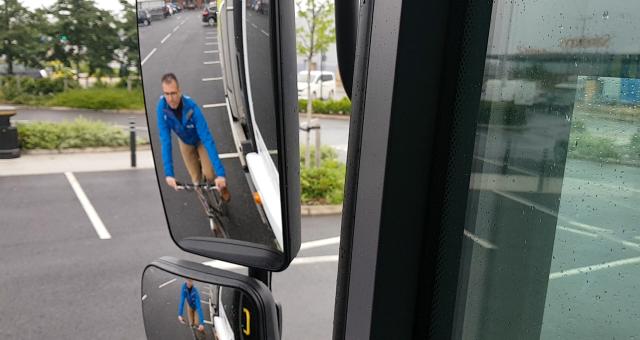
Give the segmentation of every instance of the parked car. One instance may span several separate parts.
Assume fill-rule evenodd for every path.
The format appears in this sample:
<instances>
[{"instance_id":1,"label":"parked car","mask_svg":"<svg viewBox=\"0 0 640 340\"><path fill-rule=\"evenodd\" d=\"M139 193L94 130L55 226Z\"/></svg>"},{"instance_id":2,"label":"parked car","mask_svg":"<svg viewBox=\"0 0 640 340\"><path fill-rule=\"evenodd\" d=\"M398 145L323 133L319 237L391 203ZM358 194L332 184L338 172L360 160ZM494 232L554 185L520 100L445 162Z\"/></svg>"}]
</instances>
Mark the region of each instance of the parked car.
<instances>
[{"instance_id":1,"label":"parked car","mask_svg":"<svg viewBox=\"0 0 640 340\"><path fill-rule=\"evenodd\" d=\"M210 26L214 26L217 22L217 8L216 3L211 3L207 8L206 6L202 13L202 22L208 23Z\"/></svg>"},{"instance_id":2,"label":"parked car","mask_svg":"<svg viewBox=\"0 0 640 340\"><path fill-rule=\"evenodd\" d=\"M169 3L171 4L168 4L171 8L172 9L174 14L182 11L182 7L178 4L174 3Z\"/></svg>"},{"instance_id":3,"label":"parked car","mask_svg":"<svg viewBox=\"0 0 640 340\"><path fill-rule=\"evenodd\" d=\"M139 10L137 14L137 22L139 25L142 24L145 26L149 26L151 23L151 16L148 11L144 10Z\"/></svg>"},{"instance_id":4,"label":"parked car","mask_svg":"<svg viewBox=\"0 0 640 340\"><path fill-rule=\"evenodd\" d=\"M187 2L185 6L186 9L188 9L192 10L196 8L196 5L194 1L192 0L187 0Z\"/></svg>"},{"instance_id":5,"label":"parked car","mask_svg":"<svg viewBox=\"0 0 640 340\"><path fill-rule=\"evenodd\" d=\"M310 82L312 98L320 99L333 99L335 93L336 87L335 74L330 71L311 71L311 82ZM308 71L301 71L298 75L298 80L297 84L298 88L298 97L301 99L307 99L308 94L307 87L308 82L307 81Z\"/></svg>"}]
</instances>

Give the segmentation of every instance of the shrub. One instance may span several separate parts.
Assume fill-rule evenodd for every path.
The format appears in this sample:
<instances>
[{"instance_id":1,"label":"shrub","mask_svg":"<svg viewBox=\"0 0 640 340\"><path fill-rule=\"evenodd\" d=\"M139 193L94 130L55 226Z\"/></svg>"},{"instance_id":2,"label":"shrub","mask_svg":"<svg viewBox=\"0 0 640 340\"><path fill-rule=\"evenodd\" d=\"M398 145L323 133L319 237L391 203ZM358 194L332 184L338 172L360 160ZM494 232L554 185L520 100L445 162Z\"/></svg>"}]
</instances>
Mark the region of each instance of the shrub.
<instances>
[{"instance_id":1,"label":"shrub","mask_svg":"<svg viewBox=\"0 0 640 340\"><path fill-rule=\"evenodd\" d=\"M481 101L479 106L478 121L479 123L488 124L490 123L500 125L516 126L525 125L527 122L526 110L528 106L522 105L517 105L512 102L508 102L504 101L500 102L485 101Z\"/></svg>"},{"instance_id":2,"label":"shrub","mask_svg":"<svg viewBox=\"0 0 640 340\"><path fill-rule=\"evenodd\" d=\"M98 121L91 121L81 118L79 118L72 122L55 123L47 122L19 123L17 126L20 140L21 148L26 149L42 149L59 150L67 148L105 147L124 146L129 144L129 136L123 129Z\"/></svg>"},{"instance_id":3,"label":"shrub","mask_svg":"<svg viewBox=\"0 0 640 340\"><path fill-rule=\"evenodd\" d=\"M327 114L331 114L348 115L351 113L351 104L350 100L346 97L336 100L313 100L312 107L313 105L313 113ZM307 99L299 99L299 112L303 113L306 112L307 106Z\"/></svg>"},{"instance_id":4,"label":"shrub","mask_svg":"<svg viewBox=\"0 0 640 340\"><path fill-rule=\"evenodd\" d=\"M569 156L575 158L580 158L596 160L605 159L620 159L620 155L616 149L613 140L609 138L594 136L586 132L574 132L576 133L571 133L569 147Z\"/></svg>"},{"instance_id":5,"label":"shrub","mask_svg":"<svg viewBox=\"0 0 640 340\"><path fill-rule=\"evenodd\" d=\"M327 160L322 163L321 167L309 168L301 167L301 198L303 204L340 204L343 200L343 194L346 169L345 165L335 160Z\"/></svg>"},{"instance_id":6,"label":"shrub","mask_svg":"<svg viewBox=\"0 0 640 340\"><path fill-rule=\"evenodd\" d=\"M80 89L63 92L55 96L49 103L52 106L61 106L77 108L83 108L99 110L102 109L144 109L143 93L141 89L137 89L129 93L126 89L112 88L92 88L90 89Z\"/></svg>"},{"instance_id":7,"label":"shrub","mask_svg":"<svg viewBox=\"0 0 640 340\"><path fill-rule=\"evenodd\" d=\"M320 149L320 153L321 163L325 161L332 160L337 160L337 152L331 146L322 145ZM306 157L306 146L300 146L300 160L301 166L304 165ZM310 153L311 163L315 162L315 156L316 148L311 146Z\"/></svg>"}]
</instances>

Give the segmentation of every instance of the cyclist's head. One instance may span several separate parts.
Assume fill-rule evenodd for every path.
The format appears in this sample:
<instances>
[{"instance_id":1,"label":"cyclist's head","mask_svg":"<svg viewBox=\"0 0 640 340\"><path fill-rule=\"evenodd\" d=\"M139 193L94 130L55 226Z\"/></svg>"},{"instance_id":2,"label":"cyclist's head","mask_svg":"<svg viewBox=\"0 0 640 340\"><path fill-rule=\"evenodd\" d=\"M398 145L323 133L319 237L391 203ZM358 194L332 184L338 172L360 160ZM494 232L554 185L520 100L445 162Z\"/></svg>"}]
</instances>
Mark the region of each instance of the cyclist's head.
<instances>
[{"instance_id":1,"label":"cyclist's head","mask_svg":"<svg viewBox=\"0 0 640 340\"><path fill-rule=\"evenodd\" d=\"M163 94L168 104L171 108L175 109L179 106L181 98L181 93L178 80L174 73L168 73L163 75L161 81Z\"/></svg>"},{"instance_id":2,"label":"cyclist's head","mask_svg":"<svg viewBox=\"0 0 640 340\"><path fill-rule=\"evenodd\" d=\"M190 279L186 279L186 284L189 289L191 289L193 286L193 281Z\"/></svg>"}]
</instances>

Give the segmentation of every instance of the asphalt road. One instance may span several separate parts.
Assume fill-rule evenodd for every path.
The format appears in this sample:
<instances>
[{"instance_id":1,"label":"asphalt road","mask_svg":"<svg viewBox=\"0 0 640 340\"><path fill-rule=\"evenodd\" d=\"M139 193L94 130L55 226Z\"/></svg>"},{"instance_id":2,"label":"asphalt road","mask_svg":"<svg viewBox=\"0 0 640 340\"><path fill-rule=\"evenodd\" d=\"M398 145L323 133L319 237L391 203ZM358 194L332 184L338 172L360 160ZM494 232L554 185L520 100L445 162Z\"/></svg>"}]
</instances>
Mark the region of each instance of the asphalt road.
<instances>
[{"instance_id":1,"label":"asphalt road","mask_svg":"<svg viewBox=\"0 0 640 340\"><path fill-rule=\"evenodd\" d=\"M190 96L200 105L214 139L225 169L227 182L232 198L228 208L229 223L225 223L225 229L231 239L235 239L263 244L274 248L275 237L270 227L266 224L254 202L252 194L237 154L238 150L232 134L232 125L225 106L207 108L203 106L214 104L223 105L225 101L222 80L218 79L222 75L218 48L217 29L200 22L201 17L199 11L187 11L167 19L154 22L149 26L139 28L139 34L143 66L142 70L146 108L149 115L149 129L154 153L159 155L160 149L157 126L156 105L161 92L160 79L164 73L173 72L177 76L183 94ZM179 240L189 237L207 237L212 235L207 217L195 194L186 192L176 192L167 186L161 185L162 195L165 200L167 213L174 238ZM180 181L188 181L189 176L184 165L173 133L173 156L176 179ZM155 163L161 178L165 177L161 159L158 155ZM214 78L218 80L202 80Z\"/></svg>"},{"instance_id":2,"label":"asphalt road","mask_svg":"<svg viewBox=\"0 0 640 340\"><path fill-rule=\"evenodd\" d=\"M100 239L65 174L0 177L0 192L2 196L0 239L0 339L75 339L80 338L103 339L145 339L140 296L142 273L147 264L164 255L202 262L210 260L180 251L169 237L153 170L117 171L73 174L110 234L112 239ZM337 255L337 243L300 251L299 258L307 260L292 264L285 272L273 274L274 298L284 306L284 334L286 339L327 339L331 335L337 259L320 256ZM302 229L303 242L339 236L340 216L303 218ZM246 273L246 269L233 269L239 272Z\"/></svg>"}]
</instances>

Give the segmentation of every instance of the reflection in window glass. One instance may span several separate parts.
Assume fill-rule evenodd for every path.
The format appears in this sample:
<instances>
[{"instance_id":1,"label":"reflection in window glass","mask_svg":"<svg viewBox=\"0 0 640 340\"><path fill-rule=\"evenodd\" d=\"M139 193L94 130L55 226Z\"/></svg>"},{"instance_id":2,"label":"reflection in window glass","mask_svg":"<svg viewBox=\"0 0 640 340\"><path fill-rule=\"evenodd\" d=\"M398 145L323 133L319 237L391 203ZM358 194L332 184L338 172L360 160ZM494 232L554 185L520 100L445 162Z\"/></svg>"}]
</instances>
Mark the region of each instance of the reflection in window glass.
<instances>
[{"instance_id":1,"label":"reflection in window glass","mask_svg":"<svg viewBox=\"0 0 640 340\"><path fill-rule=\"evenodd\" d=\"M637 339L640 335L640 196L640 33L640 2L635 0L588 1L568 0L512 1L496 0L494 4L476 132L474 158L467 205L460 286L458 292L456 339Z\"/></svg>"}]
</instances>

